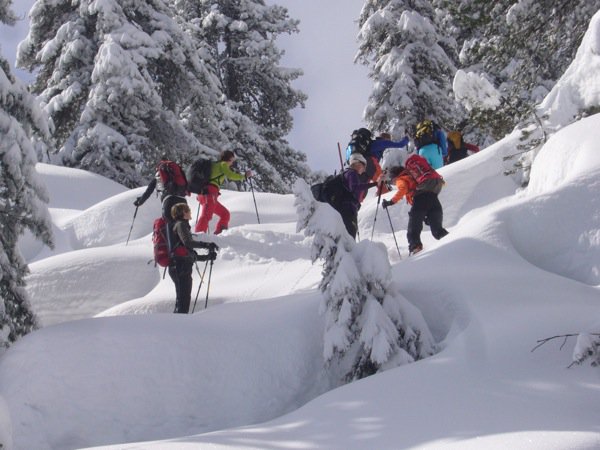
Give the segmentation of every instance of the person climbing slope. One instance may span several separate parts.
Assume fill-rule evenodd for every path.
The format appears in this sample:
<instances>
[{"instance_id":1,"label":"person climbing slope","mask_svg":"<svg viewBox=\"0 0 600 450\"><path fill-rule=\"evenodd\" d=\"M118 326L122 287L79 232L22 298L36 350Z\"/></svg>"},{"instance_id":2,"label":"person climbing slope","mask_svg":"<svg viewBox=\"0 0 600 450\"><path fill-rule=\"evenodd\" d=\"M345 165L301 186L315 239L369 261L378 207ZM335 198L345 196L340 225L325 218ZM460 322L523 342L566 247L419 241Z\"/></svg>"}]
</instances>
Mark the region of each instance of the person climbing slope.
<instances>
[{"instance_id":1,"label":"person climbing slope","mask_svg":"<svg viewBox=\"0 0 600 450\"><path fill-rule=\"evenodd\" d=\"M249 169L243 174L238 173L231 170L231 165L236 161L236 156L233 151L227 150L222 153L220 160L212 163L210 180L205 193L198 194L197 198L202 206L202 210L195 226L195 233L207 232L209 223L215 213L219 217L214 234L219 234L228 227L230 219L230 213L228 209L219 202L220 189L225 180L236 181L240 181L252 177L252 173Z\"/></svg>"},{"instance_id":2,"label":"person climbing slope","mask_svg":"<svg viewBox=\"0 0 600 450\"><path fill-rule=\"evenodd\" d=\"M393 167L389 170L387 175L390 181L395 183L397 191L391 200L382 200L382 207L386 209L395 204L405 197L407 202L411 205L407 230L407 239L409 246L409 253L413 255L421 251L423 247L420 237L425 220L429 225L433 236L437 241L449 233L443 226L443 210L438 195L443 185L443 179L427 162L424 158L418 155L411 155L406 161L404 166Z\"/></svg>"}]
</instances>

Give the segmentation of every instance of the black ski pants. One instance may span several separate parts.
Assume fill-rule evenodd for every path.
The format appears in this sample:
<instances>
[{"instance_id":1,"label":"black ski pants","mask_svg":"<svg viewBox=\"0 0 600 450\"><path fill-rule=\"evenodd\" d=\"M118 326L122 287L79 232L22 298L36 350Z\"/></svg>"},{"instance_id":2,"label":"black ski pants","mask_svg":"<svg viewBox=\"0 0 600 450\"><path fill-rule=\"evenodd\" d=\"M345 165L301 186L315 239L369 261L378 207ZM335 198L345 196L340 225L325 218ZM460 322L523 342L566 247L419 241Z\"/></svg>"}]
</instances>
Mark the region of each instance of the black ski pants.
<instances>
[{"instance_id":1,"label":"black ski pants","mask_svg":"<svg viewBox=\"0 0 600 450\"><path fill-rule=\"evenodd\" d=\"M189 311L191 300L193 262L191 258L174 258L174 262L168 267L169 275L175 284L176 294L176 298L175 313L180 313L187 314Z\"/></svg>"},{"instance_id":2,"label":"black ski pants","mask_svg":"<svg viewBox=\"0 0 600 450\"><path fill-rule=\"evenodd\" d=\"M417 247L422 245L420 237L423 227L423 222L427 219L433 237L438 240L447 235L448 231L442 227L443 219L443 212L441 204L438 199L438 195L432 192L419 193L414 196L412 208L409 212L409 219L407 231L407 238L409 246L409 251L413 250Z\"/></svg>"}]
</instances>

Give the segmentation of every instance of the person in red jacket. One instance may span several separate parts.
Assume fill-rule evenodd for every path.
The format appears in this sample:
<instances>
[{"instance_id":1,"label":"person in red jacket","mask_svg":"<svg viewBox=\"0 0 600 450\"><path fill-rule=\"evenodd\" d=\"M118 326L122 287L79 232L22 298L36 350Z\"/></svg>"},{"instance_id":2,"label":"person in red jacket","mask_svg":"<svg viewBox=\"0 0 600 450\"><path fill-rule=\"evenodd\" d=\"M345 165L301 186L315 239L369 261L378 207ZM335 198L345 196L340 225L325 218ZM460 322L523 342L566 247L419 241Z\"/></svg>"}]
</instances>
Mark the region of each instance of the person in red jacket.
<instances>
[{"instance_id":1,"label":"person in red jacket","mask_svg":"<svg viewBox=\"0 0 600 450\"><path fill-rule=\"evenodd\" d=\"M417 190L418 183L415 179L403 166L391 168L388 172L388 179L396 184L397 191L391 200L382 200L382 207L386 209L398 202L405 197L407 202L411 207L409 214L409 220L407 228L407 238L409 246L409 253L413 255L421 251L423 247L420 236L422 231L424 222L430 226L431 232L434 238L438 240L447 235L448 231L442 226L443 218L443 210L438 198L437 193L429 191L423 191Z\"/></svg>"}]
</instances>

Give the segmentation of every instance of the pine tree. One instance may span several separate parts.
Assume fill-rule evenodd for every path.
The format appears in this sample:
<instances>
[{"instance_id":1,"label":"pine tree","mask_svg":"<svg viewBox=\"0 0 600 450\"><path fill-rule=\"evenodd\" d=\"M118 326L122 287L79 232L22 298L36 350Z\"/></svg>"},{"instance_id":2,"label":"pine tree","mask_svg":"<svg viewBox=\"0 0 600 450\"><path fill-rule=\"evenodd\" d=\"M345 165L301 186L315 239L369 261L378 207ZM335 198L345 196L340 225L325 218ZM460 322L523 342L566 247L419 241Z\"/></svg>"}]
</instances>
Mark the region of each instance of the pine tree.
<instances>
[{"instance_id":1,"label":"pine tree","mask_svg":"<svg viewBox=\"0 0 600 450\"><path fill-rule=\"evenodd\" d=\"M405 127L425 118L432 118L442 125L456 123L458 112L452 94L452 78L456 69L453 60L454 43L441 32L435 10L430 2L407 0L367 0L360 16L359 49L356 60L370 67L370 76L375 84L365 111L365 120L372 130L386 130L395 135L403 135Z\"/></svg>"},{"instance_id":2,"label":"pine tree","mask_svg":"<svg viewBox=\"0 0 600 450\"><path fill-rule=\"evenodd\" d=\"M466 122L477 128L479 135L497 140L513 130L516 125L536 121L532 111L551 89L573 59L592 16L600 7L600 0L555 1L551 0L503 0L492 2L478 0L448 1L439 1L448 13L446 25L462 47L460 53L460 67L466 70L485 74L502 95L502 104L494 110L472 110Z\"/></svg>"},{"instance_id":3,"label":"pine tree","mask_svg":"<svg viewBox=\"0 0 600 450\"><path fill-rule=\"evenodd\" d=\"M190 40L172 18L173 13L165 0L106 0L101 2L83 0L76 2L37 2L30 11L31 23L28 36L19 46L17 65L38 73L32 91L39 95L54 124L53 140L58 152L59 163L96 172L131 187L137 186L153 174L156 162L163 153L183 163L191 160L194 155L206 150L182 124L183 112L192 99L205 94L210 80Z\"/></svg>"},{"instance_id":4,"label":"pine tree","mask_svg":"<svg viewBox=\"0 0 600 450\"><path fill-rule=\"evenodd\" d=\"M226 102L220 130L225 136L221 148L228 147L236 152L242 165L250 165L256 174L255 179L260 190L276 192L289 192L291 184L297 177L306 178L309 172L304 154L294 150L284 138L292 127L291 109L303 105L307 96L291 87L291 82L301 75L301 70L282 68L279 63L283 53L275 46L275 39L279 34L297 32L297 21L289 19L287 10L279 6L267 6L263 0L209 0L201 2L186 0L175 0L175 7L181 22L189 24L186 28L195 40L197 48L202 48L203 59L211 66L211 71L220 81Z\"/></svg>"},{"instance_id":5,"label":"pine tree","mask_svg":"<svg viewBox=\"0 0 600 450\"><path fill-rule=\"evenodd\" d=\"M323 277L320 283L320 289L324 296L319 310L325 318L324 349L324 358L331 371L334 382L351 381L371 375L385 369L414 361L432 355L436 347L428 328L419 311L402 297L392 280L391 269L384 245L365 241L356 244L347 232L338 213L327 204L316 202L309 188L304 181L298 180L294 187L295 200L298 216L298 231L305 230L305 234L313 237L312 260L323 259Z\"/></svg>"},{"instance_id":6,"label":"pine tree","mask_svg":"<svg viewBox=\"0 0 600 450\"><path fill-rule=\"evenodd\" d=\"M52 247L51 225L45 204L48 200L44 187L40 184L35 171L36 157L31 134L34 129L41 138L49 139L48 124L34 98L11 74L8 62L0 54L0 253L0 297L2 301L0 309L0 347L6 347L17 339L33 330L37 325L37 320L31 309L25 287L24 278L28 270L27 265L17 247L18 238L26 230L32 232L35 237ZM14 24L15 19L9 0L0 0L0 22L10 25Z\"/></svg>"}]
</instances>

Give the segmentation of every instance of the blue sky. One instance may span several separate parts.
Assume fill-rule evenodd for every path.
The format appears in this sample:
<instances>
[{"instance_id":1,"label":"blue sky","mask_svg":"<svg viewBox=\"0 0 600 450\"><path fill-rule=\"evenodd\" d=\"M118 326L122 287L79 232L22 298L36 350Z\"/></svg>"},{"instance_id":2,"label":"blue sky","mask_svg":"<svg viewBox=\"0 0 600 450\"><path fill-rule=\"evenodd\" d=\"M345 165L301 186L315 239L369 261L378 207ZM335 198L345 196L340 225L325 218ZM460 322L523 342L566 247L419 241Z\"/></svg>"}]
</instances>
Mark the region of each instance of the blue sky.
<instances>
[{"instance_id":1,"label":"blue sky","mask_svg":"<svg viewBox=\"0 0 600 450\"><path fill-rule=\"evenodd\" d=\"M295 125L288 138L293 147L307 154L309 165L314 169L329 172L339 169L337 142L344 148L353 129L363 126L362 115L372 85L367 76L367 68L353 63L357 48L356 37L358 30L356 22L365 0L267 0L267 3L275 3L288 8L290 16L300 21L300 33L290 36L280 36L279 44L286 52L282 62L284 66L304 69L304 76L294 83L294 87L306 93L309 97L305 108L293 111ZM0 26L0 42L3 55L14 65L17 44L27 35L28 22L26 15L35 0L18 0L13 3L13 9L20 18L15 27ZM17 76L24 80L30 79L26 72L16 71Z\"/></svg>"}]
</instances>

